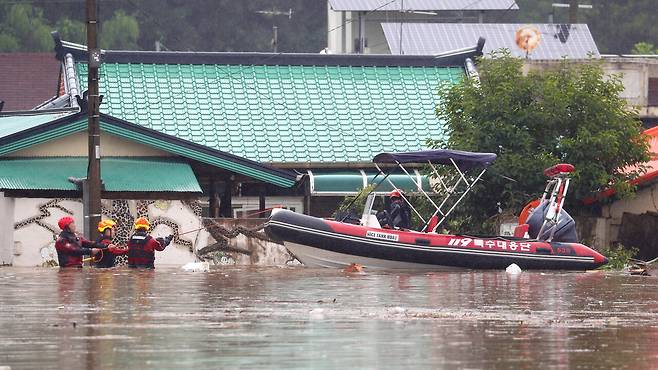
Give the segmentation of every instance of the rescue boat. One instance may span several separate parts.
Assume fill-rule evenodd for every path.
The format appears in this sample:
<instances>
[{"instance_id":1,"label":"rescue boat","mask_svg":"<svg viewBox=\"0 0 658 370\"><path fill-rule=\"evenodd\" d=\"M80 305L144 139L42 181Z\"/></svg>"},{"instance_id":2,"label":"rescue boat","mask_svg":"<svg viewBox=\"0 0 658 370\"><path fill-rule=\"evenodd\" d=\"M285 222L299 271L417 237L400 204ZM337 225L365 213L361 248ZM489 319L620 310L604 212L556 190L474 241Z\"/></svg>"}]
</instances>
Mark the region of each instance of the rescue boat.
<instances>
[{"instance_id":1,"label":"rescue boat","mask_svg":"<svg viewBox=\"0 0 658 370\"><path fill-rule=\"evenodd\" d=\"M597 268L607 263L607 259L596 251L578 242L574 221L562 207L569 185L569 175L574 169L570 164L559 164L543 171L549 179L538 207L529 215L527 222L516 227L514 236L486 236L462 234L447 234L438 232L458 204L481 178L496 157L494 153L479 153L450 150L427 150L418 152L382 153L372 159L381 176L380 184L386 182L395 187L387 175L397 166L408 174L404 164L425 164L433 171L434 185L444 197L440 203L426 192L413 176L409 176L418 187L418 194L425 197L436 209L428 218L423 217L409 201L409 193L401 197L424 224L420 231L396 228L382 228L372 208L377 194L376 187L367 195L363 214L356 223L345 218L331 220L305 215L282 209L274 209L264 230L272 238L282 241L291 254L306 266L315 267L344 268L355 263L367 269L411 269L415 270L474 269L503 269L514 263L522 269L563 270L585 270ZM449 185L447 172L438 170L436 164L452 167L455 171L454 184Z\"/></svg>"}]
</instances>

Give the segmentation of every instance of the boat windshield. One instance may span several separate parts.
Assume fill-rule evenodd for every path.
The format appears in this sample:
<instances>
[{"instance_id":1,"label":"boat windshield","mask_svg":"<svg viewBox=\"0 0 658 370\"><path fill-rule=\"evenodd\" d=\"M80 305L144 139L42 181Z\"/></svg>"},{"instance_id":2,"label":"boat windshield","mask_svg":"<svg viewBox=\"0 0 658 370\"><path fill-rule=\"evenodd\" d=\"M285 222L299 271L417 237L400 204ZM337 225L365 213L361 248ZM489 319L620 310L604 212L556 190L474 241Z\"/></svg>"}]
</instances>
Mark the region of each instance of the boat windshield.
<instances>
[{"instance_id":1,"label":"boat windshield","mask_svg":"<svg viewBox=\"0 0 658 370\"><path fill-rule=\"evenodd\" d=\"M424 196L434 208L434 212L429 217L421 215L405 195L401 194L403 199L424 224L422 230L429 232L435 232L447 219L452 212L483 175L496 158L496 153L482 153L441 149L410 152L381 153L374 157L373 161L379 173L380 180L371 191L373 195L380 184L387 183L394 188L398 188L388 175L399 167L415 184L418 192ZM432 171L432 177L435 181L433 188L443 197L438 202L429 195L411 172L405 168L404 164L426 165ZM372 200L366 204L362 219L365 220L371 212L367 205L372 206ZM446 165L446 169L439 170L436 165ZM481 168L478 173L477 168Z\"/></svg>"}]
</instances>

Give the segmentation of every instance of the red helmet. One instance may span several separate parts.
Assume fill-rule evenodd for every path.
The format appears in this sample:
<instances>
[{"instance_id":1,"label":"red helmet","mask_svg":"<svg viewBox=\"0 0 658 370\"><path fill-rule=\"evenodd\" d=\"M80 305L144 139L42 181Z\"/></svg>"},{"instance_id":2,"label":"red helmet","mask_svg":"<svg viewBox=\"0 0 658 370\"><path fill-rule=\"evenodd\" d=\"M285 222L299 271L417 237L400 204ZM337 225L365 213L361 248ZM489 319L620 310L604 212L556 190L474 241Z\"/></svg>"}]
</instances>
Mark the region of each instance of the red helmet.
<instances>
[{"instance_id":1,"label":"red helmet","mask_svg":"<svg viewBox=\"0 0 658 370\"><path fill-rule=\"evenodd\" d=\"M75 222L73 218L68 216L64 216L66 217L62 217L58 222L58 226L59 226L61 230L65 230L69 225Z\"/></svg>"},{"instance_id":2,"label":"red helmet","mask_svg":"<svg viewBox=\"0 0 658 370\"><path fill-rule=\"evenodd\" d=\"M398 189L394 189L394 190L390 192L389 197L393 198L394 197L402 197L402 192Z\"/></svg>"}]
</instances>

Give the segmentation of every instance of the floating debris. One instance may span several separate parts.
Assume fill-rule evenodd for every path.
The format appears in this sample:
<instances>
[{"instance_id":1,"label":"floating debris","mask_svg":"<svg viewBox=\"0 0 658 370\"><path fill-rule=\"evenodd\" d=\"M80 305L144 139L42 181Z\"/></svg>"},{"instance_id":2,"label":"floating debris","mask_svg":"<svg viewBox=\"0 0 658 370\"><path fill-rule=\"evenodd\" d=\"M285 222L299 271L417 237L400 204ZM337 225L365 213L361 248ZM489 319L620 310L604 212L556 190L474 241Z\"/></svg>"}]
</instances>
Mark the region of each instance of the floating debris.
<instances>
[{"instance_id":1,"label":"floating debris","mask_svg":"<svg viewBox=\"0 0 658 370\"><path fill-rule=\"evenodd\" d=\"M648 261L644 261L636 259L629 259L629 265L627 266L627 270L630 275L651 276L649 272L651 268L651 264L652 264L658 261L658 258Z\"/></svg>"},{"instance_id":2,"label":"floating debris","mask_svg":"<svg viewBox=\"0 0 658 370\"><path fill-rule=\"evenodd\" d=\"M363 272L363 268L365 268L361 265L356 263L352 263L343 270L344 272L349 273L358 273Z\"/></svg>"},{"instance_id":3,"label":"floating debris","mask_svg":"<svg viewBox=\"0 0 658 370\"><path fill-rule=\"evenodd\" d=\"M506 273L514 275L522 272L521 268L517 265L513 263L507 267L505 271L506 271Z\"/></svg>"},{"instance_id":4,"label":"floating debris","mask_svg":"<svg viewBox=\"0 0 658 370\"><path fill-rule=\"evenodd\" d=\"M189 262L181 267L184 271L189 272L208 272L210 269L209 262Z\"/></svg>"},{"instance_id":5,"label":"floating debris","mask_svg":"<svg viewBox=\"0 0 658 370\"><path fill-rule=\"evenodd\" d=\"M315 308L309 312L309 317L312 319L321 320L325 318L325 313L324 315L325 310L321 308Z\"/></svg>"}]
</instances>

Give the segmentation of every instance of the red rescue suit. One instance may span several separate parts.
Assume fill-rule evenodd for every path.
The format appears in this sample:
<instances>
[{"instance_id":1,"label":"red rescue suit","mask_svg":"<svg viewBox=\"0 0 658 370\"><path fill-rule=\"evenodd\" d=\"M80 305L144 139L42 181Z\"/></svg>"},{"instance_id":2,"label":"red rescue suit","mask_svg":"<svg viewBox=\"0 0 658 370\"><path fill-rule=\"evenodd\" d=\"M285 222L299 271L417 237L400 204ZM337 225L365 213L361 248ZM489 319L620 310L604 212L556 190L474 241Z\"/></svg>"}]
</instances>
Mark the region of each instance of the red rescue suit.
<instances>
[{"instance_id":1,"label":"red rescue suit","mask_svg":"<svg viewBox=\"0 0 658 370\"><path fill-rule=\"evenodd\" d=\"M167 244L164 239L157 240L152 237L145 231L138 231L132 235L127 244L128 248L128 266L134 268L154 268L155 251L162 251L166 248Z\"/></svg>"},{"instance_id":2,"label":"red rescue suit","mask_svg":"<svg viewBox=\"0 0 658 370\"><path fill-rule=\"evenodd\" d=\"M57 252L59 265L61 267L82 267L82 256L87 255L91 255L91 248L96 247L94 242L90 241L67 230L61 232L55 244L55 248Z\"/></svg>"}]
</instances>

